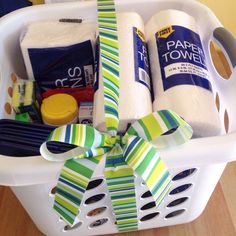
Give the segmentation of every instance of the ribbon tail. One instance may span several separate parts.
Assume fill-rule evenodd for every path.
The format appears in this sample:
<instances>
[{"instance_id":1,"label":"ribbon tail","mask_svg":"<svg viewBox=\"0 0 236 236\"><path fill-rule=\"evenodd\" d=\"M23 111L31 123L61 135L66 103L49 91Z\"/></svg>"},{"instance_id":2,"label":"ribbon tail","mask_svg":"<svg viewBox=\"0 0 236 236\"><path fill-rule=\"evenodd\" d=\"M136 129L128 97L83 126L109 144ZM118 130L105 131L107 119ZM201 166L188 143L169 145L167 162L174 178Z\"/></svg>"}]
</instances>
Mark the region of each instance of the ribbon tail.
<instances>
[{"instance_id":1,"label":"ribbon tail","mask_svg":"<svg viewBox=\"0 0 236 236\"><path fill-rule=\"evenodd\" d=\"M133 136L129 138L128 144L124 152L125 160L129 167L133 169L138 175L142 177L153 197L155 201L157 207L159 206L164 198L168 193L171 187L171 177L169 172L165 164L158 154L156 150L150 143L146 141L141 138Z\"/></svg>"},{"instance_id":2,"label":"ribbon tail","mask_svg":"<svg viewBox=\"0 0 236 236\"><path fill-rule=\"evenodd\" d=\"M183 144L187 141L192 137L193 131L191 127L179 116L175 112L168 110L161 110L148 115L140 119L131 125L126 134L126 137L131 136L137 136L145 140L149 141L153 144L158 148L168 148L179 145Z\"/></svg>"},{"instance_id":3,"label":"ribbon tail","mask_svg":"<svg viewBox=\"0 0 236 236\"><path fill-rule=\"evenodd\" d=\"M105 175L112 204L114 215L115 213L116 224L119 232L123 232L134 231L138 229L137 209L136 202L135 186L134 179L134 175L133 170L124 162L123 155L123 150L117 152L113 150L115 152L109 152L106 162L105 171Z\"/></svg>"},{"instance_id":4,"label":"ribbon tail","mask_svg":"<svg viewBox=\"0 0 236 236\"><path fill-rule=\"evenodd\" d=\"M75 225L78 221L77 217L82 199L91 178L103 154L109 150L109 145L106 144L106 140L108 140L108 136L101 134L94 128L84 125L68 125L57 128L49 135L48 141L62 142L76 145L77 147L65 153L56 154L50 152L47 148L47 142L41 145L40 152L44 158L51 161L62 161L67 160L61 170L57 186L53 207L58 214L71 226Z\"/></svg>"},{"instance_id":5,"label":"ribbon tail","mask_svg":"<svg viewBox=\"0 0 236 236\"><path fill-rule=\"evenodd\" d=\"M66 161L62 169L61 170L57 185L53 208L70 226L74 226L79 221L77 216L79 212L80 205L91 178L102 156L99 158L93 158L73 159Z\"/></svg>"},{"instance_id":6,"label":"ribbon tail","mask_svg":"<svg viewBox=\"0 0 236 236\"><path fill-rule=\"evenodd\" d=\"M191 127L180 117L175 112L167 110L161 110L148 115L139 120L130 126L123 140L127 145L124 154L127 164L140 176L141 176L149 189L158 207L171 188L171 176L165 164L158 154L157 151L152 144L154 144L156 148L167 148L182 144L191 138L193 131Z\"/></svg>"}]
</instances>

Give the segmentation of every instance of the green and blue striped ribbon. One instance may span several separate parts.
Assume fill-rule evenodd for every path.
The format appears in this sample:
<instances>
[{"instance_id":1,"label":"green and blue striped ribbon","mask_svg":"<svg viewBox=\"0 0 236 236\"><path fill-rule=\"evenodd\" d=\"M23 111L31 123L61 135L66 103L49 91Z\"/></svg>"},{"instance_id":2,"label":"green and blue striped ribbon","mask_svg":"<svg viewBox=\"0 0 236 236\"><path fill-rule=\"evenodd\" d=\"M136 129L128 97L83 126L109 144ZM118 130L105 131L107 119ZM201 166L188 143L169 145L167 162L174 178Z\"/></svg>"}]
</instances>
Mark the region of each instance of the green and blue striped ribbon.
<instances>
[{"instance_id":1,"label":"green and blue striped ribbon","mask_svg":"<svg viewBox=\"0 0 236 236\"><path fill-rule=\"evenodd\" d=\"M113 136L117 134L117 132L119 121L118 107L119 97L119 76L120 72L119 63L119 50L117 28L117 23L115 5L113 0L97 0L98 20L98 24L100 47L100 52L102 68L102 76L104 88L104 99L105 119L107 130Z\"/></svg>"},{"instance_id":2,"label":"green and blue striped ribbon","mask_svg":"<svg viewBox=\"0 0 236 236\"><path fill-rule=\"evenodd\" d=\"M62 168L58 182L57 189L55 197L54 208L57 212L66 222L72 226L76 224L78 220L77 216L79 211L80 205L89 182L103 155L106 155L106 165L104 174L106 178L118 229L121 232L138 229L137 210L133 174L135 172L141 176L152 194L157 206L159 205L170 189L171 178L167 168L159 156L157 150L159 148L167 148L184 143L192 137L192 130L190 126L176 114L171 111L162 110L146 116L131 125L127 132L124 136L111 136L108 134L101 133L92 127L84 125L74 124L60 127L54 130L49 137L48 141L62 142L79 146L76 148L63 154L53 154L47 148L47 141L42 145L40 150L43 157L50 161L60 161L67 160ZM155 143L155 146L151 143Z\"/></svg>"},{"instance_id":3,"label":"green and blue striped ribbon","mask_svg":"<svg viewBox=\"0 0 236 236\"><path fill-rule=\"evenodd\" d=\"M52 132L48 140L76 145L77 148L62 154L53 154L47 148L46 142L42 145L40 150L43 157L50 161L66 161L61 171L58 182L55 196L54 207L56 211L66 222L72 226L78 222L78 213L84 194L96 168L104 154L106 157L106 161L104 174L108 188L116 221L117 229L121 232L137 230L138 226L137 210L134 177L134 172L141 176L152 194L152 195L158 207L166 195L169 191L171 184L171 178L167 168L159 156L156 148L167 148L174 145L179 145L191 138L192 132L191 127L174 112L164 110L153 113L143 118L132 124L124 136L117 136L117 130L119 123L118 105L119 101L119 54L115 6L113 0L98 0L98 20L100 44L100 53L102 64L102 76L104 88L105 112L105 117L108 134L101 133L92 127L84 125L70 125L59 127Z\"/></svg>"},{"instance_id":4,"label":"green and blue striped ribbon","mask_svg":"<svg viewBox=\"0 0 236 236\"><path fill-rule=\"evenodd\" d=\"M100 51L102 66L102 76L104 88L104 98L105 120L108 133L114 136L116 136L119 123L118 105L119 99L119 77L120 73L119 62L119 50L117 28L117 23L115 6L114 1L108 0L98 0L98 22L100 45ZM123 151L120 145L119 144L108 153L105 168L105 175L112 204L114 213L116 218L116 223L119 231L124 231L137 230L138 226L135 188L133 171L125 164L123 156ZM116 181L120 178L124 181ZM120 212L120 208L122 208L123 212Z\"/></svg>"},{"instance_id":5,"label":"green and blue striped ribbon","mask_svg":"<svg viewBox=\"0 0 236 236\"><path fill-rule=\"evenodd\" d=\"M134 179L134 174L132 169L126 164L122 147L118 142L108 154L106 160L105 172L104 172L112 204L113 208L113 212L115 216L116 220L116 224L119 231L122 232L133 231L138 229L137 209L136 204L136 199Z\"/></svg>"}]
</instances>

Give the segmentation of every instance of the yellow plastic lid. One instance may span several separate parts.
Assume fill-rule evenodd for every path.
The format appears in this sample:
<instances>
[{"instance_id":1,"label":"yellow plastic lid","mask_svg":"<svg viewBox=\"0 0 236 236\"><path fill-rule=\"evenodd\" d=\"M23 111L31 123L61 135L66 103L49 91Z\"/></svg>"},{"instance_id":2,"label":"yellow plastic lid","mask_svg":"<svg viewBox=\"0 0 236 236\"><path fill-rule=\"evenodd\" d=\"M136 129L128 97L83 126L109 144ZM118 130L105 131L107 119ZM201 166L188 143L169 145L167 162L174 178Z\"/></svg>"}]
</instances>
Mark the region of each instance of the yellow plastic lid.
<instances>
[{"instance_id":1,"label":"yellow plastic lid","mask_svg":"<svg viewBox=\"0 0 236 236\"><path fill-rule=\"evenodd\" d=\"M68 124L73 122L78 116L78 107L77 102L73 96L66 94L55 94L43 100L41 108L41 112L44 123L57 126Z\"/></svg>"}]
</instances>

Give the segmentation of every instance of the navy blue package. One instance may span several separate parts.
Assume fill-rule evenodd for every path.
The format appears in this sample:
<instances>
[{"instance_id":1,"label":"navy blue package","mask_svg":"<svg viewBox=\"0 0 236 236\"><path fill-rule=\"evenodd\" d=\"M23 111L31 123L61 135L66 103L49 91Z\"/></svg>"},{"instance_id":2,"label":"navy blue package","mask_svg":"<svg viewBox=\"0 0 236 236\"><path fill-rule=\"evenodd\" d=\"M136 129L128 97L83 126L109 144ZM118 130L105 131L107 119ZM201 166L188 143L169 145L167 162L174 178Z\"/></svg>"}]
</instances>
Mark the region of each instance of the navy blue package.
<instances>
[{"instance_id":1,"label":"navy blue package","mask_svg":"<svg viewBox=\"0 0 236 236\"><path fill-rule=\"evenodd\" d=\"M32 67L35 80L37 81L40 88L45 91L51 89L63 87L74 88L89 87L93 85L94 69L94 59L92 46L90 40L73 45L65 47L45 48L37 48L29 49L29 55Z\"/></svg>"},{"instance_id":2,"label":"navy blue package","mask_svg":"<svg viewBox=\"0 0 236 236\"><path fill-rule=\"evenodd\" d=\"M61 88L81 88L92 87L94 82L94 54L96 29L96 25L92 22L73 23L54 21L40 21L29 24L24 32L23 32L20 41L21 48L26 68L28 79L36 81L42 93L52 89Z\"/></svg>"},{"instance_id":3,"label":"navy blue package","mask_svg":"<svg viewBox=\"0 0 236 236\"><path fill-rule=\"evenodd\" d=\"M44 1L42 0L35 0L37 1L31 0L0 0L0 17L1 17L13 11L21 8L30 6L32 5L44 3Z\"/></svg>"}]
</instances>

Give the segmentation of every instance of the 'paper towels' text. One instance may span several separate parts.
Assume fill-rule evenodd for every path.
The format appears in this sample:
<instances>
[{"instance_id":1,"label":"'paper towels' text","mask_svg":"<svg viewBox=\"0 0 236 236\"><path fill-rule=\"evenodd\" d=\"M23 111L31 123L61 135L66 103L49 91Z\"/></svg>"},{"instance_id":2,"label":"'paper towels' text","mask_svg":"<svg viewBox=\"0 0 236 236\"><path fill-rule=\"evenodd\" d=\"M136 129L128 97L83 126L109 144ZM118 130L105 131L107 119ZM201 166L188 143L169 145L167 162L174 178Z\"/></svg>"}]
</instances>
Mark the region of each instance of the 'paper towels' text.
<instances>
[{"instance_id":1,"label":"'paper towels' text","mask_svg":"<svg viewBox=\"0 0 236 236\"><path fill-rule=\"evenodd\" d=\"M205 61L205 57L202 49L195 44L192 43L187 41L183 41L179 40L175 41L172 40L167 42L166 45L168 52L162 55L168 64L169 59L170 60L177 60L182 58L190 60L200 64L204 66L206 65Z\"/></svg>"},{"instance_id":2,"label":"'paper towels' text","mask_svg":"<svg viewBox=\"0 0 236 236\"><path fill-rule=\"evenodd\" d=\"M181 26L170 26L157 32L156 37L159 59L160 64L163 83L164 91L174 86L187 84L192 85L199 86L203 88L212 91L211 85L209 81L209 74L207 69L205 56L200 38L198 34L191 30Z\"/></svg>"}]
</instances>

